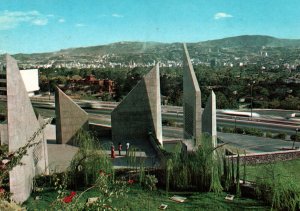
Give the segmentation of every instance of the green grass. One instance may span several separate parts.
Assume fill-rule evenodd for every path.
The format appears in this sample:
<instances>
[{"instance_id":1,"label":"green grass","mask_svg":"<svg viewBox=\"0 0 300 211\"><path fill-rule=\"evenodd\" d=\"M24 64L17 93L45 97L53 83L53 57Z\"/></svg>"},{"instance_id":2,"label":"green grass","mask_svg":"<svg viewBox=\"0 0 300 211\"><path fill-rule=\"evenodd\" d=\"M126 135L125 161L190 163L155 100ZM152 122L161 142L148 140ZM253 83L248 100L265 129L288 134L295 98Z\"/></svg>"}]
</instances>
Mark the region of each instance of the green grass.
<instances>
[{"instance_id":1,"label":"green grass","mask_svg":"<svg viewBox=\"0 0 300 211\"><path fill-rule=\"evenodd\" d=\"M187 197L187 201L183 203L178 203L171 201L164 191L154 191L150 192L142 189L137 185L131 187L125 199L113 199L113 206L120 209L136 211L149 210L158 210L159 205L163 203L168 205L167 210L177 211L194 210L269 210L270 208L259 201L243 198L236 198L232 201L227 201L223 198L226 196L226 193L222 193L218 195L213 193L194 193L188 194L176 193L176 195ZM28 210L40 210L38 211L47 210L54 210L54 207L51 208L51 203L56 200L57 193L53 190L49 190L38 194L34 192L28 201L24 204ZM84 203L88 197L97 197L97 190L92 190L88 192L81 198L80 203ZM39 200L33 200L37 196L43 197ZM169 196L175 195L173 193L169 193Z\"/></svg>"},{"instance_id":2,"label":"green grass","mask_svg":"<svg viewBox=\"0 0 300 211\"><path fill-rule=\"evenodd\" d=\"M246 179L252 181L254 181L257 175L258 177L261 175L261 171L264 169L268 168L271 170L273 168L276 174L281 174L282 177L294 179L294 180L300 187L300 180L297 178L300 178L300 159L295 159L297 160L283 161L270 164L262 164L252 165L246 166ZM240 169L240 170L242 176L243 169L242 165Z\"/></svg>"},{"instance_id":3,"label":"green grass","mask_svg":"<svg viewBox=\"0 0 300 211\"><path fill-rule=\"evenodd\" d=\"M187 197L187 201L183 203L177 203L172 201L166 196L165 192L155 191L157 192L146 192L140 189L133 189L128 196L128 200L122 202L123 207L128 207L127 211L128 210L156 210L159 205L163 203L168 205L168 210L180 211L183 210L248 210L268 210L268 207L266 207L261 203L254 200L241 198L242 199L236 199L232 202L227 201L224 199L227 193L222 193L219 195L212 193L194 193L189 195L185 195L178 193L175 194ZM168 196L172 196L171 192Z\"/></svg>"}]
</instances>

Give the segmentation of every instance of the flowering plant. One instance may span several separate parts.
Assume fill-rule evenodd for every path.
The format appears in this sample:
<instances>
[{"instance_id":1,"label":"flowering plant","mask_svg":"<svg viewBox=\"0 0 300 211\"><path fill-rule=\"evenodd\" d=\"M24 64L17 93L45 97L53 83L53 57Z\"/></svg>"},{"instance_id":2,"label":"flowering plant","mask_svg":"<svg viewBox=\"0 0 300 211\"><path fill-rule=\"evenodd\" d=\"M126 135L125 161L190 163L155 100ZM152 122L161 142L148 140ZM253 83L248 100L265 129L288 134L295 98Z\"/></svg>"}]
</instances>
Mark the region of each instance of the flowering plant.
<instances>
[{"instance_id":1,"label":"flowering plant","mask_svg":"<svg viewBox=\"0 0 300 211\"><path fill-rule=\"evenodd\" d=\"M132 185L135 181L131 179L129 179L128 182L128 184Z\"/></svg>"},{"instance_id":2,"label":"flowering plant","mask_svg":"<svg viewBox=\"0 0 300 211\"><path fill-rule=\"evenodd\" d=\"M71 191L69 195L64 197L63 200L63 202L68 203L72 202L73 197L77 194L75 193L77 192L73 191L72 192Z\"/></svg>"}]
</instances>

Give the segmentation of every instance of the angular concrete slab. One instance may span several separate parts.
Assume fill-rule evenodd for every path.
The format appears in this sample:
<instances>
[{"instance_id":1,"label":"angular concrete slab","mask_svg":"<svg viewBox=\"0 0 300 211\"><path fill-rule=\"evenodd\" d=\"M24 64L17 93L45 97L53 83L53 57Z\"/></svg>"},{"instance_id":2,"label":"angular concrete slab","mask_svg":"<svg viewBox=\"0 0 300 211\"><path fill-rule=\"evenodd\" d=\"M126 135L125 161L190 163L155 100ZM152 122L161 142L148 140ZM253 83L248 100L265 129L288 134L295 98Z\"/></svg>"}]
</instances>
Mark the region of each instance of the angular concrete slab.
<instances>
[{"instance_id":1,"label":"angular concrete slab","mask_svg":"<svg viewBox=\"0 0 300 211\"><path fill-rule=\"evenodd\" d=\"M201 91L194 71L193 66L190 60L189 54L187 49L186 44L183 44L184 49L183 68L183 99L184 121L184 139L196 139L201 137Z\"/></svg>"},{"instance_id":2,"label":"angular concrete slab","mask_svg":"<svg viewBox=\"0 0 300 211\"><path fill-rule=\"evenodd\" d=\"M111 117L112 133L112 137L113 141L132 140L149 140L149 132L154 137L162 144L162 133L161 110L160 82L159 68L159 64L155 64L157 65L145 76L142 79L133 89L113 111Z\"/></svg>"},{"instance_id":3,"label":"angular concrete slab","mask_svg":"<svg viewBox=\"0 0 300 211\"><path fill-rule=\"evenodd\" d=\"M57 87L56 86L55 95L55 103L56 125L56 142L59 144L73 144L73 138L77 133L80 129L88 129L88 114L69 97L61 90Z\"/></svg>"},{"instance_id":4,"label":"angular concrete slab","mask_svg":"<svg viewBox=\"0 0 300 211\"><path fill-rule=\"evenodd\" d=\"M8 55L6 56L7 66L6 74L7 76L7 119L8 137L9 151L14 151L22 147L33 137L34 133L38 132L40 127L36 117L19 70L15 59ZM40 143L34 147L29 148L26 156L23 157L21 161L24 165L18 166L12 169L9 174L10 186L10 190L13 194L12 199L17 202L24 202L30 195L32 187L32 178L38 173L46 172L47 167L46 164L45 148L43 146L43 139L42 135L37 135L33 141Z\"/></svg>"},{"instance_id":5,"label":"angular concrete slab","mask_svg":"<svg viewBox=\"0 0 300 211\"><path fill-rule=\"evenodd\" d=\"M45 132L46 124L47 124L46 122L40 114L38 117L38 120L40 128L45 128L41 131L42 141L39 147L41 148L40 151L44 154L43 156L39 158L39 162L40 166L37 166L36 171L36 173L37 175L42 174L49 174L48 157L47 140L45 136ZM47 167L46 169L41 168L43 165Z\"/></svg>"},{"instance_id":6,"label":"angular concrete slab","mask_svg":"<svg viewBox=\"0 0 300 211\"><path fill-rule=\"evenodd\" d=\"M215 148L217 145L217 131L216 112L216 97L214 92L212 90L211 93L207 101L207 103L202 115L202 132L204 133L208 133L211 137L212 135L212 146Z\"/></svg>"},{"instance_id":7,"label":"angular concrete slab","mask_svg":"<svg viewBox=\"0 0 300 211\"><path fill-rule=\"evenodd\" d=\"M7 132L8 132L7 126L7 122L4 122L0 124L0 133L1 145L8 145L8 136Z\"/></svg>"}]
</instances>

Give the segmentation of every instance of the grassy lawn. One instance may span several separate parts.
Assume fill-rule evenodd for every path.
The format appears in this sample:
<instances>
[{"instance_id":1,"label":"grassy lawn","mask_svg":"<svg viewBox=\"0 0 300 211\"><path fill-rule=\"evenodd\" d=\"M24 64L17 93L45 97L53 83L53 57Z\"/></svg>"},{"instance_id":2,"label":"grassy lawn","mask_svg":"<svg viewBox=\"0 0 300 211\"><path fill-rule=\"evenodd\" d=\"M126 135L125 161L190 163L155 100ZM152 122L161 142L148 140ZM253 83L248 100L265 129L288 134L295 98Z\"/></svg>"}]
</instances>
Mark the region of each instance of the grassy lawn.
<instances>
[{"instance_id":1,"label":"grassy lawn","mask_svg":"<svg viewBox=\"0 0 300 211\"><path fill-rule=\"evenodd\" d=\"M268 171L270 172L274 171L275 174L283 177L292 179L296 184L300 186L300 180L297 178L300 178L300 159L296 159L296 160L285 161L267 164L260 164L249 166L246 167L246 179L251 181L255 181L256 176L260 177L262 176L262 172ZM240 170L242 175L243 168L241 166Z\"/></svg>"},{"instance_id":2,"label":"grassy lawn","mask_svg":"<svg viewBox=\"0 0 300 211\"><path fill-rule=\"evenodd\" d=\"M182 203L178 203L174 202L169 199L169 197L175 194L170 192L168 197L164 191L152 191L152 192L141 189L138 185L131 187L125 198L121 199L113 199L113 206L119 209L136 211L145 210L159 210L158 208L160 204L164 204L168 205L167 210L177 211L194 210L269 210L270 208L264 205L262 202L250 199L242 198L236 198L232 201L227 201L223 198L226 196L226 193L222 193L218 195L213 193L198 193L186 194L176 193L176 195L187 197L186 202ZM47 191L37 194L33 193L31 197L25 204L28 210L54 210L54 207L51 208L51 203L56 200L57 193L53 190L54 191ZM80 203L85 203L88 197L95 197L98 195L96 190L91 190L85 194L80 200ZM41 196L40 200L33 199L37 196Z\"/></svg>"}]
</instances>

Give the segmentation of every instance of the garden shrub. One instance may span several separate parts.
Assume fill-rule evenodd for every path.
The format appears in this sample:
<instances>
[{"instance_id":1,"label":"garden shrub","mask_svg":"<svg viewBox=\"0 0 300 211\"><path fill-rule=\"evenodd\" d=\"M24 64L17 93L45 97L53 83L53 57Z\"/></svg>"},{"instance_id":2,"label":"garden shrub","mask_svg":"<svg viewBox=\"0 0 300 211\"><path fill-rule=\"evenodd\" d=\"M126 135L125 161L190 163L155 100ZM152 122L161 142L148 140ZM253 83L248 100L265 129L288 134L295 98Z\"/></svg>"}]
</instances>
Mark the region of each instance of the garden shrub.
<instances>
[{"instance_id":1,"label":"garden shrub","mask_svg":"<svg viewBox=\"0 0 300 211\"><path fill-rule=\"evenodd\" d=\"M235 127L235 133L242 134L244 133L244 129L242 128L237 127L236 129Z\"/></svg>"},{"instance_id":2,"label":"garden shrub","mask_svg":"<svg viewBox=\"0 0 300 211\"><path fill-rule=\"evenodd\" d=\"M244 130L246 134L251 135L262 137L264 135L262 131L260 129L252 128L245 128Z\"/></svg>"},{"instance_id":3,"label":"garden shrub","mask_svg":"<svg viewBox=\"0 0 300 211\"><path fill-rule=\"evenodd\" d=\"M300 134L296 134L298 135L294 134L290 136L290 138L291 140L296 142L300 142Z\"/></svg>"},{"instance_id":4,"label":"garden shrub","mask_svg":"<svg viewBox=\"0 0 300 211\"><path fill-rule=\"evenodd\" d=\"M228 127L223 127L223 132L226 133L234 133L234 128Z\"/></svg>"},{"instance_id":5,"label":"garden shrub","mask_svg":"<svg viewBox=\"0 0 300 211\"><path fill-rule=\"evenodd\" d=\"M273 138L280 139L281 139L285 140L287 135L286 133L280 133L278 134L273 136Z\"/></svg>"},{"instance_id":6,"label":"garden shrub","mask_svg":"<svg viewBox=\"0 0 300 211\"><path fill-rule=\"evenodd\" d=\"M146 189L152 191L152 190L156 190L156 188L157 190L156 185L158 182L157 177L156 179L155 175L146 175L144 180L144 184L143 184Z\"/></svg>"},{"instance_id":7,"label":"garden shrub","mask_svg":"<svg viewBox=\"0 0 300 211\"><path fill-rule=\"evenodd\" d=\"M200 144L195 152L190 154L179 153L173 153L167 161L165 172L166 182L166 190L168 191L170 187L176 190L195 190L220 192L223 189L220 182L221 176L221 161L218 150L215 150L212 145L212 141L210 136L203 135L199 141Z\"/></svg>"},{"instance_id":8,"label":"garden shrub","mask_svg":"<svg viewBox=\"0 0 300 211\"><path fill-rule=\"evenodd\" d=\"M268 133L267 131L265 136L268 138L273 138L273 133L269 132Z\"/></svg>"},{"instance_id":9,"label":"garden shrub","mask_svg":"<svg viewBox=\"0 0 300 211\"><path fill-rule=\"evenodd\" d=\"M223 127L217 126L217 131L219 132L223 132Z\"/></svg>"},{"instance_id":10,"label":"garden shrub","mask_svg":"<svg viewBox=\"0 0 300 211\"><path fill-rule=\"evenodd\" d=\"M81 185L85 187L95 183L96 179L98 178L99 172L104 172L108 174L112 174L113 176L113 171L112 164L110 160L102 149L98 141L89 133L85 131L81 131L75 138L75 142L79 147L79 149L72 160L70 165L68 169L70 184L72 186L76 186Z\"/></svg>"}]
</instances>

